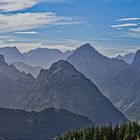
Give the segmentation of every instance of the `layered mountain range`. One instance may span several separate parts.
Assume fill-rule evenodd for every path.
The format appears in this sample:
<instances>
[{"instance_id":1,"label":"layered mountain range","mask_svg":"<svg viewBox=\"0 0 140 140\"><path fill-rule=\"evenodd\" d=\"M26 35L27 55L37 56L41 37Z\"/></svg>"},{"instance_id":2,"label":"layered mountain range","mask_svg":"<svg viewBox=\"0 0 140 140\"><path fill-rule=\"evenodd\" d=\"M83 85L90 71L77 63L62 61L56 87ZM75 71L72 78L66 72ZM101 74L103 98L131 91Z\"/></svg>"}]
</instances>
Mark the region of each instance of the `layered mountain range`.
<instances>
[{"instance_id":1,"label":"layered mountain range","mask_svg":"<svg viewBox=\"0 0 140 140\"><path fill-rule=\"evenodd\" d=\"M96 84L105 96L109 98L114 105L122 111L126 115L135 119L140 120L140 116L139 103L140 99L139 98L139 88L140 82L139 77L140 71L140 50L139 52L138 50L136 54L129 54L125 56L127 57L131 56L132 65L127 63L131 63L126 60L124 62L123 60L111 59L101 54L96 50L89 44L86 44L75 50L73 54L68 57L67 60L76 67L79 71L83 73Z\"/></svg>"},{"instance_id":2,"label":"layered mountain range","mask_svg":"<svg viewBox=\"0 0 140 140\"><path fill-rule=\"evenodd\" d=\"M106 124L112 122L112 123L121 122L126 119L122 113L116 109L108 99L104 96L102 94L98 88L87 78L81 73L73 67L73 65L66 61L62 60L55 63L47 70L41 70L37 78L35 78L31 75L24 72L21 72L12 65L8 65L5 60L2 54L0 57L0 86L0 106L2 107L29 110L41 111L49 107L63 108L82 115L86 116L97 124Z\"/></svg>"},{"instance_id":3,"label":"layered mountain range","mask_svg":"<svg viewBox=\"0 0 140 140\"><path fill-rule=\"evenodd\" d=\"M0 74L1 84L0 88L2 96L1 99L1 107L13 107L26 109L28 110L33 109L38 111L52 106L61 107L62 102L60 98L60 91L66 92L67 86L72 87L71 83L76 83L77 87L73 87L73 89L69 90L69 95L61 93L66 99L72 98L76 98L74 95L76 94L79 100L83 100L78 97L80 96L86 96L79 90L80 88L84 91L91 88L87 85L87 89L82 88L78 84L82 83L88 83L86 79L88 79L98 90L101 94L103 94L111 100L111 102L127 115L132 117L139 118L139 115L132 115L135 114L139 114L138 103L139 89L139 79L138 81L139 73L139 61L138 57L139 51L135 54L129 54L123 57L128 58L135 61L130 62L126 59L116 58L109 58L101 54L94 48L88 43L81 46L73 51L69 51L64 53L56 49L52 49L42 48L36 49L23 54L18 51L16 47L12 48L8 47L0 49L0 54L4 55L8 64L5 61L2 55L1 56ZM65 62L65 65L72 64L69 68L62 70L63 71L70 69L67 73L57 78L60 79L67 76L73 71L71 67L75 66L74 67L76 73L70 75L71 78L64 81L58 84L52 73L52 67L58 63L52 64L57 61L61 62ZM82 72L85 77L86 78L81 80L76 71L81 74ZM70 99L71 103L65 105L68 109L73 107L67 106L75 101L71 100ZM46 68L51 67L47 70L41 70L42 68ZM69 83L71 85L66 84L69 80L73 81ZM52 89L52 86L56 85L57 88ZM79 113L82 113L75 110L70 110ZM68 61L59 61L60 59L66 60ZM46 83L49 81L53 85ZM77 77L77 79L73 79L73 77ZM133 113L134 109L137 113ZM133 64L127 64L131 62ZM79 95L75 93L81 93ZM128 109L132 108L131 111ZM7 95L9 97L6 99ZM80 79L79 83L78 79Z\"/></svg>"},{"instance_id":4,"label":"layered mountain range","mask_svg":"<svg viewBox=\"0 0 140 140\"><path fill-rule=\"evenodd\" d=\"M22 72L23 71L31 74L35 77L37 77L39 73L42 68L49 68L53 63L58 61L62 59L65 60L69 55L73 53L73 51L69 51L63 52L57 49L41 48L36 49L25 53L21 53L16 47L3 47L5 48L0 48L0 54L3 55L4 55L5 59L8 64L13 64L16 68Z\"/></svg>"},{"instance_id":5,"label":"layered mountain range","mask_svg":"<svg viewBox=\"0 0 140 140\"><path fill-rule=\"evenodd\" d=\"M73 51L69 51L63 52L57 49L42 48L38 48L25 53L21 53L16 47L3 47L5 48L0 48L0 54L4 55L6 62L11 64L12 63L16 62L20 62L24 63L23 62L28 65L30 65L34 67L39 66L45 68L49 68L53 63L58 61L59 60L63 59L65 60L69 55L73 53Z\"/></svg>"},{"instance_id":6,"label":"layered mountain range","mask_svg":"<svg viewBox=\"0 0 140 140\"><path fill-rule=\"evenodd\" d=\"M107 124L111 122L114 124L117 122L122 122L125 118L122 113L117 110L112 104L100 91L92 82L81 73L74 68L71 64L66 61L62 60L61 60L56 63L55 63L47 70L42 70L36 79L34 84L32 88L28 93L21 96L19 100L14 104L14 107L20 108L26 110L32 110L39 111L49 107L63 108L82 115L86 116L97 124Z\"/></svg>"}]
</instances>

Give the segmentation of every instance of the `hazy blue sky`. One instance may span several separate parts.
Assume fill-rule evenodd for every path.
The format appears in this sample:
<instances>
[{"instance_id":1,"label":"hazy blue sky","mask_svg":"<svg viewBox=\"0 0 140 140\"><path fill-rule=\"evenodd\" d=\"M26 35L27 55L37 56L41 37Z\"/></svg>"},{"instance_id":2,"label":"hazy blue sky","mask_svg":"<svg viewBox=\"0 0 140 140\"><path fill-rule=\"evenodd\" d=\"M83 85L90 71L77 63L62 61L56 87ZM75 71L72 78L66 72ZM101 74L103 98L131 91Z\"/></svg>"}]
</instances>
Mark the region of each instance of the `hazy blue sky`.
<instances>
[{"instance_id":1,"label":"hazy blue sky","mask_svg":"<svg viewBox=\"0 0 140 140\"><path fill-rule=\"evenodd\" d=\"M109 56L113 56L118 54L122 54L130 52L134 52L138 49L140 49L140 0L0 0L0 45L1 47L9 45L12 46L16 46L22 51L26 51L34 48L43 47L56 48L60 49L64 51L70 49L74 49L82 44L87 42L91 43L94 47L104 54Z\"/></svg>"}]
</instances>

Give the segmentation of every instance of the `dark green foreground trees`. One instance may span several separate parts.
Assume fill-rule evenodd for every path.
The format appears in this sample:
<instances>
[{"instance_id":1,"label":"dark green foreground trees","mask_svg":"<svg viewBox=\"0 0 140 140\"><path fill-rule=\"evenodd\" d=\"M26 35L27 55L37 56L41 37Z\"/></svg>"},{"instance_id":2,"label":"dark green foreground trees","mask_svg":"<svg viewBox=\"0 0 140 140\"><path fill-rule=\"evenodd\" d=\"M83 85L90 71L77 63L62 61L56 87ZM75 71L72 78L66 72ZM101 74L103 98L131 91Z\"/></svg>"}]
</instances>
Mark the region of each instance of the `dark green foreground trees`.
<instances>
[{"instance_id":1,"label":"dark green foreground trees","mask_svg":"<svg viewBox=\"0 0 140 140\"><path fill-rule=\"evenodd\" d=\"M115 125L117 126L113 128L111 124L109 126L95 127L91 127L84 129L76 129L62 136L59 136L55 139L58 140L140 140L140 125L138 123L134 122L130 122L128 123L124 122L124 123L120 125Z\"/></svg>"}]
</instances>

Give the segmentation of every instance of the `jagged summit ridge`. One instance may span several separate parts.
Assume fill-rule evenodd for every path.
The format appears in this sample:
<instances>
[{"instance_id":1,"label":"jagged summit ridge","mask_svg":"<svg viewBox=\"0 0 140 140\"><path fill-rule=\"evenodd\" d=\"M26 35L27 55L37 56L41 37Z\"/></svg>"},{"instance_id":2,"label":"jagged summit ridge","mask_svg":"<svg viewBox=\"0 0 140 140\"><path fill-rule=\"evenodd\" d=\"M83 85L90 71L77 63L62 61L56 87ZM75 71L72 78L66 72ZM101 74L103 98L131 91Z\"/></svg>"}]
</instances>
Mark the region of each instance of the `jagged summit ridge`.
<instances>
[{"instance_id":1,"label":"jagged summit ridge","mask_svg":"<svg viewBox=\"0 0 140 140\"><path fill-rule=\"evenodd\" d=\"M49 71L53 73L53 74L60 73L64 74L66 76L70 76L74 75L72 76L80 75L80 74L74 67L74 66L67 61L63 60L61 60L55 63L50 67Z\"/></svg>"}]
</instances>

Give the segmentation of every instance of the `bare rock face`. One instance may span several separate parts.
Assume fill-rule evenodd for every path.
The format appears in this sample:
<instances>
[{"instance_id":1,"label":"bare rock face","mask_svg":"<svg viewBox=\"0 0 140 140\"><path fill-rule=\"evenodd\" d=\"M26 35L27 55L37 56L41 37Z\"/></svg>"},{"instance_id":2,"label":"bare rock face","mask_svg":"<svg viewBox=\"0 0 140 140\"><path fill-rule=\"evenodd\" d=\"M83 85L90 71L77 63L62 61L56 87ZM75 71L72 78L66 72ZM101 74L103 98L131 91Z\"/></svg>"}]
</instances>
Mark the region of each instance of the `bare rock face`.
<instances>
[{"instance_id":1,"label":"bare rock face","mask_svg":"<svg viewBox=\"0 0 140 140\"><path fill-rule=\"evenodd\" d=\"M23 94L29 90L32 86L35 80L33 76L29 74L26 74L23 72L18 71L13 65L9 65L6 63L3 55L0 55L0 98L0 107L4 107L9 108L14 101L22 94Z\"/></svg>"},{"instance_id":2,"label":"bare rock face","mask_svg":"<svg viewBox=\"0 0 140 140\"><path fill-rule=\"evenodd\" d=\"M135 65L139 65L140 67L140 51L139 49L136 53L135 58L134 56L134 60L132 64Z\"/></svg>"},{"instance_id":3,"label":"bare rock face","mask_svg":"<svg viewBox=\"0 0 140 140\"><path fill-rule=\"evenodd\" d=\"M98 124L106 124L112 122L114 125L116 122L120 122L125 119L124 115L116 109L108 99L102 95L102 94L96 86L88 79L81 73L74 68L70 63L66 61L61 60L56 63L55 63L47 70L42 70L36 80L32 89L31 91L14 105L18 107L19 108L29 110L34 110L39 111L49 107L63 108L82 115L86 116L94 122Z\"/></svg>"},{"instance_id":4,"label":"bare rock face","mask_svg":"<svg viewBox=\"0 0 140 140\"><path fill-rule=\"evenodd\" d=\"M81 72L95 84L101 91L105 96L107 96L109 91L107 93L106 90L112 79L117 73L121 71L127 67L128 67L128 64L125 62L121 60L108 58L109 57L104 56L101 54L94 48L88 43L83 45L74 51L67 59L67 61L71 63L76 69Z\"/></svg>"},{"instance_id":5,"label":"bare rock face","mask_svg":"<svg viewBox=\"0 0 140 140\"><path fill-rule=\"evenodd\" d=\"M112 82L109 87L109 91L111 91L110 97L111 96L119 97L115 99L117 100L113 100L117 107L122 110L123 113L124 111L124 114L132 118L134 118L138 120L140 120L140 106L139 101L140 103L140 51L138 50L135 55L133 63L127 68L116 75L112 81Z\"/></svg>"}]
</instances>

